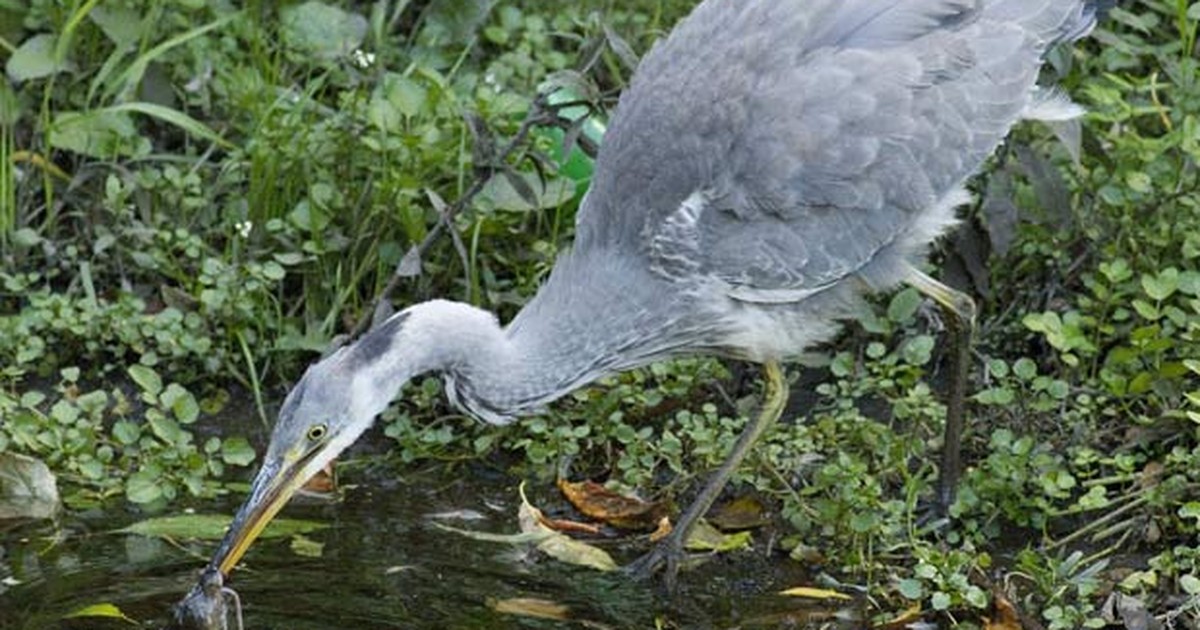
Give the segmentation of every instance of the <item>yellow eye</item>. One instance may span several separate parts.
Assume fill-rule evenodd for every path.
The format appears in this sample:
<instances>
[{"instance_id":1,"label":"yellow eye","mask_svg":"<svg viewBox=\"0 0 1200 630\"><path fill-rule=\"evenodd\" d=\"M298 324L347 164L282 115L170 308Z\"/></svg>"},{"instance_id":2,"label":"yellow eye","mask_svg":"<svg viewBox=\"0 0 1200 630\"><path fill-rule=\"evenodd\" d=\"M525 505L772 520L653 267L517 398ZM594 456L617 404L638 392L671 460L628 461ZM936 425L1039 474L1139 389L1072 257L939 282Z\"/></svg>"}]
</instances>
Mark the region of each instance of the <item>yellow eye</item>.
<instances>
[{"instance_id":1,"label":"yellow eye","mask_svg":"<svg viewBox=\"0 0 1200 630\"><path fill-rule=\"evenodd\" d=\"M327 432L327 427L323 423L318 425L314 425L310 427L307 433L307 438L311 441L318 441L324 438Z\"/></svg>"}]
</instances>

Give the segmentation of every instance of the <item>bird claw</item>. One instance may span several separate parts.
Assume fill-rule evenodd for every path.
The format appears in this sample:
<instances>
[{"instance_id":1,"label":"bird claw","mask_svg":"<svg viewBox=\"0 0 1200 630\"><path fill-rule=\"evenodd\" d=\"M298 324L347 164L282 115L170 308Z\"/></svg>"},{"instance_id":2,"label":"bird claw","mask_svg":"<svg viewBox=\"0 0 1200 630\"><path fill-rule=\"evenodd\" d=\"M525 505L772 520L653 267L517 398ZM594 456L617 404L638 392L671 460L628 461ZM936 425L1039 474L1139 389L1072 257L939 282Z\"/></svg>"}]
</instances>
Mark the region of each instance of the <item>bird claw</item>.
<instances>
[{"instance_id":1,"label":"bird claw","mask_svg":"<svg viewBox=\"0 0 1200 630\"><path fill-rule=\"evenodd\" d=\"M679 568L684 555L682 539L673 534L658 543L651 550L623 568L625 573L635 579L641 581L648 580L660 570L663 570L663 582L666 589L669 593L673 593L676 587Z\"/></svg>"},{"instance_id":2,"label":"bird claw","mask_svg":"<svg viewBox=\"0 0 1200 630\"><path fill-rule=\"evenodd\" d=\"M952 519L949 513L949 507L939 498L923 499L918 500L915 510L917 529L923 531L934 531L946 528L950 523Z\"/></svg>"}]
</instances>

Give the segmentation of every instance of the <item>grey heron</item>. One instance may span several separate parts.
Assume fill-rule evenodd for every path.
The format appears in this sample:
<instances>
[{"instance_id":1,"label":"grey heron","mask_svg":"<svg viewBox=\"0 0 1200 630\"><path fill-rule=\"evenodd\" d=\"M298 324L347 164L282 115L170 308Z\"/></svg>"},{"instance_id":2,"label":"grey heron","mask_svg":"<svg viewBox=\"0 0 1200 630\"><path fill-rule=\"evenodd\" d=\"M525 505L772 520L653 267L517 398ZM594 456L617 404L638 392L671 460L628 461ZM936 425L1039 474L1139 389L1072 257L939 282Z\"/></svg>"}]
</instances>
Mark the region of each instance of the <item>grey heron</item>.
<instances>
[{"instance_id":1,"label":"grey heron","mask_svg":"<svg viewBox=\"0 0 1200 630\"><path fill-rule=\"evenodd\" d=\"M1048 48L1084 36L1095 23L1095 5L1083 0L705 0L644 58L619 102L597 158L594 180L577 214L574 246L559 257L549 279L508 325L472 305L441 300L412 305L306 370L281 407L260 471L210 566L227 576L259 533L302 483L362 435L405 382L428 371L442 374L452 402L478 419L499 425L533 412L602 376L683 354L712 354L760 363L766 380L763 408L678 522L675 532L636 564L645 573L666 567L672 579L688 530L713 502L756 439L780 416L788 393L780 364L831 336L865 295L909 282L966 322L959 330L968 332L974 303L916 268L930 243L955 223L955 209L970 200L964 184L1020 119L1065 119L1082 111L1059 94L1036 84ZM952 493L962 412L962 358L949 408L942 499Z\"/></svg>"}]
</instances>

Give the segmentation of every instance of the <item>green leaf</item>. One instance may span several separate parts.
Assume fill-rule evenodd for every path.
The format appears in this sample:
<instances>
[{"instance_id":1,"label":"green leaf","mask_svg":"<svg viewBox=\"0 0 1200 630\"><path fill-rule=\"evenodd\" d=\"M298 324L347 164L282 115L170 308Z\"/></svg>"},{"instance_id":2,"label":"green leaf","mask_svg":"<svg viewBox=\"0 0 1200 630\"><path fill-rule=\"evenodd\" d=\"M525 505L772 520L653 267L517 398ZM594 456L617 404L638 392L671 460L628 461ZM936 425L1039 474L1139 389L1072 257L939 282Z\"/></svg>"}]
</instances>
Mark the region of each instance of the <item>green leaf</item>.
<instances>
[{"instance_id":1,"label":"green leaf","mask_svg":"<svg viewBox=\"0 0 1200 630\"><path fill-rule=\"evenodd\" d=\"M301 534L293 535L290 545L290 549L297 555L304 557L319 558L323 553L324 543L313 540Z\"/></svg>"},{"instance_id":2,"label":"green leaf","mask_svg":"<svg viewBox=\"0 0 1200 630\"><path fill-rule=\"evenodd\" d=\"M163 390L162 380L153 369L139 364L136 364L129 367L127 371L132 380L146 393L156 396Z\"/></svg>"},{"instance_id":3,"label":"green leaf","mask_svg":"<svg viewBox=\"0 0 1200 630\"><path fill-rule=\"evenodd\" d=\"M57 114L50 125L50 143L53 147L92 157L103 158L144 155L150 152L150 142L140 136L131 118L126 114L111 110L102 109L85 112L62 112Z\"/></svg>"},{"instance_id":4,"label":"green leaf","mask_svg":"<svg viewBox=\"0 0 1200 630\"><path fill-rule=\"evenodd\" d=\"M163 122L174 126L191 135L214 143L226 149L236 148L233 144L223 138L209 127L188 115L175 109L152 103L142 102L131 102L93 111L93 113L102 112L106 113L123 114L127 112L134 112L153 117Z\"/></svg>"},{"instance_id":5,"label":"green leaf","mask_svg":"<svg viewBox=\"0 0 1200 630\"><path fill-rule=\"evenodd\" d=\"M301 199L287 216L294 225L307 232L322 232L332 219L320 208L319 204L312 203L307 199Z\"/></svg>"},{"instance_id":6,"label":"green leaf","mask_svg":"<svg viewBox=\"0 0 1200 630\"><path fill-rule=\"evenodd\" d=\"M479 196L480 202L495 210L522 212L556 207L572 199L575 193L575 182L566 178L549 179L543 183L536 174L506 171L491 178L484 187ZM518 185L523 189L518 191Z\"/></svg>"},{"instance_id":7,"label":"green leaf","mask_svg":"<svg viewBox=\"0 0 1200 630\"><path fill-rule=\"evenodd\" d=\"M1037 374L1037 366L1031 359L1024 357L1015 362L1012 367L1014 374L1023 381L1031 381Z\"/></svg>"},{"instance_id":8,"label":"green leaf","mask_svg":"<svg viewBox=\"0 0 1200 630\"><path fill-rule=\"evenodd\" d=\"M161 440L167 444L173 446L179 444L184 436L184 432L177 422L160 413L152 409L146 415L147 421L153 433Z\"/></svg>"},{"instance_id":9,"label":"green leaf","mask_svg":"<svg viewBox=\"0 0 1200 630\"><path fill-rule=\"evenodd\" d=\"M1119 258L1109 262L1103 262L1099 264L1099 269L1104 276L1108 279L1111 284L1118 284L1123 282L1132 277L1132 272L1127 261Z\"/></svg>"},{"instance_id":10,"label":"green leaf","mask_svg":"<svg viewBox=\"0 0 1200 630\"><path fill-rule=\"evenodd\" d=\"M159 499L163 496L162 488L159 484L158 475L145 470L141 470L131 475L126 481L125 492L129 501L139 504L150 503Z\"/></svg>"},{"instance_id":11,"label":"green leaf","mask_svg":"<svg viewBox=\"0 0 1200 630\"><path fill-rule=\"evenodd\" d=\"M262 270L263 276L269 280L276 281L282 280L286 275L286 270L278 262L272 261L263 262Z\"/></svg>"},{"instance_id":12,"label":"green leaf","mask_svg":"<svg viewBox=\"0 0 1200 630\"><path fill-rule=\"evenodd\" d=\"M940 591L933 594L930 601L932 608L939 611L947 610L951 604L951 598L949 594Z\"/></svg>"},{"instance_id":13,"label":"green leaf","mask_svg":"<svg viewBox=\"0 0 1200 630\"><path fill-rule=\"evenodd\" d=\"M1155 277L1148 274L1142 276L1141 283L1144 290L1149 297L1157 301L1161 301L1167 299L1178 289L1179 283L1179 273L1177 269L1173 268L1167 268L1159 272Z\"/></svg>"},{"instance_id":14,"label":"green leaf","mask_svg":"<svg viewBox=\"0 0 1200 630\"><path fill-rule=\"evenodd\" d=\"M907 578L900 581L897 586L899 593L908 600L920 600L924 595L924 589L922 584L919 580L911 578Z\"/></svg>"},{"instance_id":15,"label":"green leaf","mask_svg":"<svg viewBox=\"0 0 1200 630\"><path fill-rule=\"evenodd\" d=\"M221 455L224 462L231 465L242 466L246 466L253 462L256 457L256 453L245 437L235 436L224 440L221 445Z\"/></svg>"},{"instance_id":16,"label":"green leaf","mask_svg":"<svg viewBox=\"0 0 1200 630\"><path fill-rule=\"evenodd\" d=\"M180 423L191 424L198 418L200 410L195 397L186 389L176 383L170 383L162 393L160 397L161 404L169 408Z\"/></svg>"},{"instance_id":17,"label":"green leaf","mask_svg":"<svg viewBox=\"0 0 1200 630\"><path fill-rule=\"evenodd\" d=\"M232 520L232 516L217 514L184 514L180 515L150 518L116 530L117 533L123 533L155 537L183 538L209 540L221 540ZM328 523L306 520L280 518L272 520L259 537L264 539L286 537L314 532L328 527Z\"/></svg>"},{"instance_id":18,"label":"green leaf","mask_svg":"<svg viewBox=\"0 0 1200 630\"><path fill-rule=\"evenodd\" d=\"M102 618L117 619L128 622L135 625L140 625L138 622L124 614L116 605L109 603L101 603L86 606L78 609L70 613L63 615L62 619L93 618Z\"/></svg>"},{"instance_id":19,"label":"green leaf","mask_svg":"<svg viewBox=\"0 0 1200 630\"><path fill-rule=\"evenodd\" d=\"M1190 574L1184 574L1179 577L1179 585L1182 590L1189 595L1194 596L1200 595L1200 578Z\"/></svg>"},{"instance_id":20,"label":"green leaf","mask_svg":"<svg viewBox=\"0 0 1200 630\"><path fill-rule=\"evenodd\" d=\"M398 131L404 117L411 117L421 113L427 100L428 92L425 87L413 79L396 73L386 73L380 83L373 92L368 108L368 121L383 131Z\"/></svg>"},{"instance_id":21,"label":"green leaf","mask_svg":"<svg viewBox=\"0 0 1200 630\"><path fill-rule=\"evenodd\" d=\"M131 445L136 443L141 435L141 430L140 426L132 422L125 420L119 420L114 423L112 429L112 434L115 439L123 445Z\"/></svg>"},{"instance_id":22,"label":"green leaf","mask_svg":"<svg viewBox=\"0 0 1200 630\"><path fill-rule=\"evenodd\" d=\"M746 548L751 544L751 531L742 531L728 534L720 531L705 519L700 519L691 531L685 544L685 548L690 550L724 552Z\"/></svg>"},{"instance_id":23,"label":"green leaf","mask_svg":"<svg viewBox=\"0 0 1200 630\"><path fill-rule=\"evenodd\" d=\"M321 60L328 60L347 55L360 47L367 31L368 23L365 17L313 0L302 4L285 8L280 12L282 36L285 42L300 53L311 55Z\"/></svg>"},{"instance_id":24,"label":"green leaf","mask_svg":"<svg viewBox=\"0 0 1200 630\"><path fill-rule=\"evenodd\" d=\"M220 27L239 16L241 13L230 13L209 23L180 34L165 41L138 56L116 79L106 82L105 101L109 102L127 100L118 96L132 94L141 81L150 64L171 49L193 39ZM98 86L93 84L91 91L95 91ZM98 75L97 80L104 78Z\"/></svg>"},{"instance_id":25,"label":"green leaf","mask_svg":"<svg viewBox=\"0 0 1200 630\"><path fill-rule=\"evenodd\" d=\"M279 264L286 266L293 266L302 263L305 259L304 255L298 252L283 252L274 254L273 257Z\"/></svg>"},{"instance_id":26,"label":"green leaf","mask_svg":"<svg viewBox=\"0 0 1200 630\"><path fill-rule=\"evenodd\" d=\"M38 34L26 40L13 52L6 65L6 72L11 79L18 82L46 77L64 70L63 65L57 64L54 55L56 39L52 34Z\"/></svg>"},{"instance_id":27,"label":"green leaf","mask_svg":"<svg viewBox=\"0 0 1200 630\"><path fill-rule=\"evenodd\" d=\"M887 310L887 316L890 321L897 323L905 323L911 320L920 305L922 298L918 290L912 287L908 287L898 292L890 301Z\"/></svg>"},{"instance_id":28,"label":"green leaf","mask_svg":"<svg viewBox=\"0 0 1200 630\"><path fill-rule=\"evenodd\" d=\"M147 31L147 23L142 21L139 12L127 7L99 5L93 9L88 16L118 48L132 47L136 45Z\"/></svg>"},{"instance_id":29,"label":"green leaf","mask_svg":"<svg viewBox=\"0 0 1200 630\"><path fill-rule=\"evenodd\" d=\"M935 342L931 335L919 335L908 340L903 346L902 355L907 364L917 366L926 364L930 361Z\"/></svg>"},{"instance_id":30,"label":"green leaf","mask_svg":"<svg viewBox=\"0 0 1200 630\"><path fill-rule=\"evenodd\" d=\"M971 584L966 591L965 596L966 601L976 608L981 609L987 607L989 600L987 593L979 587Z\"/></svg>"},{"instance_id":31,"label":"green leaf","mask_svg":"<svg viewBox=\"0 0 1200 630\"><path fill-rule=\"evenodd\" d=\"M6 79L0 82L0 125L7 126L15 126L21 116L22 104L13 88ZM22 228L16 232L23 230L31 230L31 228ZM40 241L40 235L37 236Z\"/></svg>"}]
</instances>

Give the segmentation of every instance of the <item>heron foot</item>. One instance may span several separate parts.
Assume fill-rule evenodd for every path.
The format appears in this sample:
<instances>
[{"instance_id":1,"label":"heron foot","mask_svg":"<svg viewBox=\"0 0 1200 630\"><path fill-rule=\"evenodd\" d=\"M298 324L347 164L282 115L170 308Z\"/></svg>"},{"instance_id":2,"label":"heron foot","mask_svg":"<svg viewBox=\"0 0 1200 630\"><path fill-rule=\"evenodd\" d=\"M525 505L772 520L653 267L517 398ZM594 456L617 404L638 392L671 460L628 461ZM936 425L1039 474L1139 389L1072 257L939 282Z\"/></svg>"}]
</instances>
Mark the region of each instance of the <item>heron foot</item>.
<instances>
[{"instance_id":1,"label":"heron foot","mask_svg":"<svg viewBox=\"0 0 1200 630\"><path fill-rule=\"evenodd\" d=\"M915 523L918 530L925 531L933 531L945 529L950 524L952 519L949 514L949 506L939 499L927 500L919 500L914 511L916 518Z\"/></svg>"},{"instance_id":2,"label":"heron foot","mask_svg":"<svg viewBox=\"0 0 1200 630\"><path fill-rule=\"evenodd\" d=\"M648 580L661 570L663 571L663 583L668 593L673 593L677 585L678 572L685 554L683 543L686 532L676 529L673 533L657 543L652 549L622 569L627 574L636 580L643 581Z\"/></svg>"}]
</instances>

